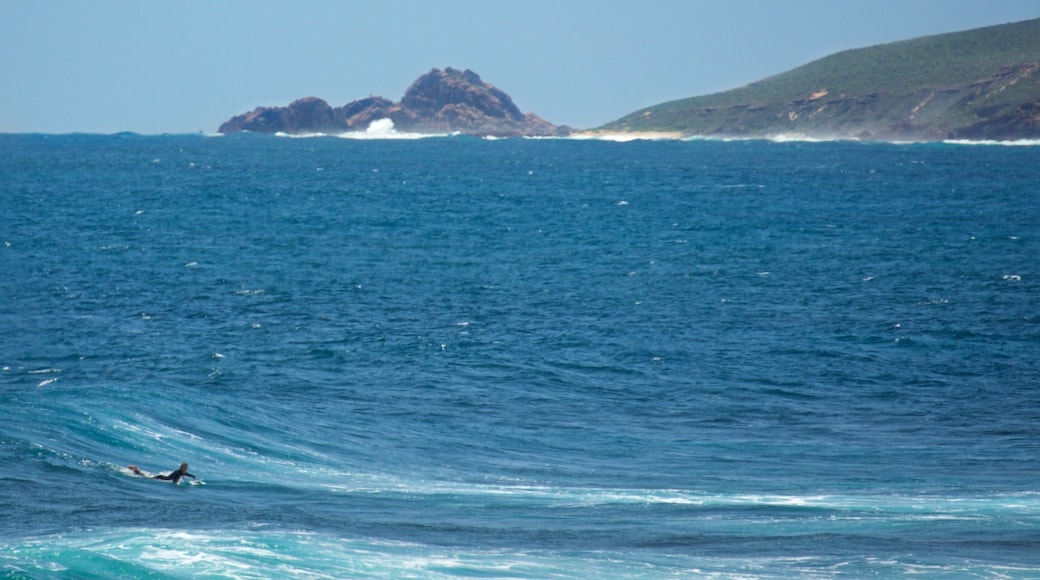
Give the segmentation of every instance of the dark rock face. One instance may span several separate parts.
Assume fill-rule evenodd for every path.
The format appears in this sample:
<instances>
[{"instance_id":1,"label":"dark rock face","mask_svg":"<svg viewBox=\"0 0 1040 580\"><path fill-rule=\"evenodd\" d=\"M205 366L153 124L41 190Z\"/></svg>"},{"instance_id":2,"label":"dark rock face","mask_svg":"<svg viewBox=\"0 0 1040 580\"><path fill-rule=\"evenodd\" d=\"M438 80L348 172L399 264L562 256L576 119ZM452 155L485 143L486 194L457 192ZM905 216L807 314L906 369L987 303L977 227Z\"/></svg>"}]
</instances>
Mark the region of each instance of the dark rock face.
<instances>
[{"instance_id":1,"label":"dark rock face","mask_svg":"<svg viewBox=\"0 0 1040 580\"><path fill-rule=\"evenodd\" d=\"M466 134L506 136L565 135L570 133L570 128L557 126L531 113L524 115L505 92L485 82L472 70L461 71L449 67L443 70L434 69L418 78L407 90L400 103L395 104L387 99L375 96L353 101L341 107L333 108L321 99L310 97L297 100L286 107L259 107L251 112L236 116L221 125L218 131L223 134L244 131L268 133L337 133L365 130L372 121L389 117L398 130L423 133L461 132Z\"/></svg>"},{"instance_id":2,"label":"dark rock face","mask_svg":"<svg viewBox=\"0 0 1040 580\"><path fill-rule=\"evenodd\" d=\"M333 109L324 100L313 97L307 97L295 101L286 107L259 107L248 113L236 116L221 125L219 132L227 133L245 130L267 133L283 132L294 133L313 131L313 127L331 127L335 117Z\"/></svg>"},{"instance_id":3,"label":"dark rock face","mask_svg":"<svg viewBox=\"0 0 1040 580\"><path fill-rule=\"evenodd\" d=\"M1040 138L1040 99L1034 101L996 111L990 116L983 120L963 128L951 132L950 138L957 139L984 140L1007 140Z\"/></svg>"},{"instance_id":4,"label":"dark rock face","mask_svg":"<svg viewBox=\"0 0 1040 580\"><path fill-rule=\"evenodd\" d=\"M469 70L462 72L449 68L443 71L434 69L417 79L407 90L401 102L402 107L408 110L418 118L432 124L445 124L457 122L471 126L482 121L504 122L518 124L523 122L524 116L509 96L492 85L484 83L477 74Z\"/></svg>"},{"instance_id":5,"label":"dark rock face","mask_svg":"<svg viewBox=\"0 0 1040 580\"><path fill-rule=\"evenodd\" d=\"M373 96L364 99L356 100L334 110L333 129L340 131L364 131L372 121L384 118L388 118L390 109L394 107L394 103L382 97Z\"/></svg>"}]
</instances>

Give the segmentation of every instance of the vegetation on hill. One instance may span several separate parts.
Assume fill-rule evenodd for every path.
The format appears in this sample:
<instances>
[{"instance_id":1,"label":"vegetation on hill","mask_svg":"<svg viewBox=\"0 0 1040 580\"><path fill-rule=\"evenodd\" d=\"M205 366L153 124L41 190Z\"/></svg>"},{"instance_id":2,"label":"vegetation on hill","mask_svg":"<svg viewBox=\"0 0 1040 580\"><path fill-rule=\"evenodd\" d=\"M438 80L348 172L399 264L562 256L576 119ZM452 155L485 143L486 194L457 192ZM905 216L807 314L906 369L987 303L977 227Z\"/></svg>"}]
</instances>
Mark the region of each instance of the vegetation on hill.
<instances>
[{"instance_id":1,"label":"vegetation on hill","mask_svg":"<svg viewBox=\"0 0 1040 580\"><path fill-rule=\"evenodd\" d=\"M669 102L643 109L599 128L604 131L665 131L704 136L757 136L796 135L877 139L933 139L966 138L1011 139L1040 137L1040 18L1027 21L908 40L836 53L792 70L733 90Z\"/></svg>"}]
</instances>

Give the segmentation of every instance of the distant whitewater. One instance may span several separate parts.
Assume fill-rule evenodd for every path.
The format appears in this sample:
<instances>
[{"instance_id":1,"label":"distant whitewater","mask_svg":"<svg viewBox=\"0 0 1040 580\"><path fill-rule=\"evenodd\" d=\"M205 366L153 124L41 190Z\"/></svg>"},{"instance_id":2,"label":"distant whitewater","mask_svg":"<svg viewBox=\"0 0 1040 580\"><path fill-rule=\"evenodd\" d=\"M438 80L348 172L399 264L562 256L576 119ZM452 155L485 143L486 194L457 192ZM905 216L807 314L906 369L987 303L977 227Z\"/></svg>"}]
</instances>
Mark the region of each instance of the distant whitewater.
<instances>
[{"instance_id":1,"label":"distant whitewater","mask_svg":"<svg viewBox=\"0 0 1040 580\"><path fill-rule=\"evenodd\" d=\"M459 133L425 133L403 132L397 131L391 119L386 118L373 121L364 131L355 131L333 134L317 133L292 134L279 132L274 135L279 137L300 138L329 137L327 136L358 140L406 140L453 136Z\"/></svg>"},{"instance_id":2,"label":"distant whitewater","mask_svg":"<svg viewBox=\"0 0 1040 580\"><path fill-rule=\"evenodd\" d=\"M0 135L0 329L0 575L17 578L472 578L623 578L1040 577L1040 314L1040 208L1035 197L1040 175L1034 148L919 144L682 140L481 139L461 136L421 139L380 120L361 133L303 140L243 132L212 139L196 136ZM135 476L167 473L188 461L197 486Z\"/></svg>"},{"instance_id":3,"label":"distant whitewater","mask_svg":"<svg viewBox=\"0 0 1040 580\"><path fill-rule=\"evenodd\" d=\"M859 142L856 138L835 138L831 139L793 134L778 135L770 137L748 137L688 136L672 132L595 132L577 132L564 136L524 136L528 140L555 140L604 141L622 143L637 141L716 141L721 142L744 141L769 141L779 143L792 143ZM295 138L332 137L359 140L408 140L430 138L460 136L460 132L433 133L399 132L391 119L384 118L373 121L364 131L353 131L335 134L317 133L298 134L276 133L276 136ZM950 144L965 145L1034 146L1040 145L1040 140L992 141L948 140L942 142ZM486 140L499 140L507 138L490 135L482 137Z\"/></svg>"},{"instance_id":4,"label":"distant whitewater","mask_svg":"<svg viewBox=\"0 0 1040 580\"><path fill-rule=\"evenodd\" d=\"M451 133L431 134L419 133L401 132L397 131L392 120L387 118L374 120L364 132L349 132L336 135L343 138L354 139L419 139L433 137L441 137L453 135Z\"/></svg>"}]
</instances>

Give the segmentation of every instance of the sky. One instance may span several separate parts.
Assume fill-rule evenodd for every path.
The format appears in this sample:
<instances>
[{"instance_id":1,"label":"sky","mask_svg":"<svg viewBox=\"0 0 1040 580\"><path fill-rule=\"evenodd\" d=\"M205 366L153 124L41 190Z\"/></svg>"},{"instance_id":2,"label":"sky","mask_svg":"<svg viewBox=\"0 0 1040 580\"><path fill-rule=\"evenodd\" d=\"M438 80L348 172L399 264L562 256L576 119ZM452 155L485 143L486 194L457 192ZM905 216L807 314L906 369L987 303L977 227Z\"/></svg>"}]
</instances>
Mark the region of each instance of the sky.
<instances>
[{"instance_id":1,"label":"sky","mask_svg":"<svg viewBox=\"0 0 1040 580\"><path fill-rule=\"evenodd\" d=\"M1040 17L1040 0L403 0L393 2L333 0L170 0L0 0L0 133L213 133L224 120L259 106L283 106L303 96L317 96L336 106L374 94L398 101L416 78L433 68L470 69L511 96L520 109L575 128L593 128L652 104L740 87L841 50Z\"/></svg>"}]
</instances>

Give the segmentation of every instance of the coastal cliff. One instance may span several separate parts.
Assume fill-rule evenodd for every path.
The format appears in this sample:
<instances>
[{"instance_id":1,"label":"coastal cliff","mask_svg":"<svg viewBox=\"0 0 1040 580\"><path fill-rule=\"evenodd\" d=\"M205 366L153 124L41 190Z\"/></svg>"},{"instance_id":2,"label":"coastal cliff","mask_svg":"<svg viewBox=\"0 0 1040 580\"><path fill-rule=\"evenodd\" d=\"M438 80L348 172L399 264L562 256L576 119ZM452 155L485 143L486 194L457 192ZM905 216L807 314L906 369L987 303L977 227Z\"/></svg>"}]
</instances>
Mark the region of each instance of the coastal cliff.
<instances>
[{"instance_id":1,"label":"coastal cliff","mask_svg":"<svg viewBox=\"0 0 1040 580\"><path fill-rule=\"evenodd\" d=\"M376 96L360 99L335 108L320 98L308 97L297 100L284 107L259 107L250 112L233 117L221 125L218 131L225 134L242 131L295 134L318 133L340 133L365 130L375 120L390 119L398 130L420 133L458 132L471 135L516 136L545 136L570 134L569 127L555 125L532 113L524 114L514 103L510 96L493 85L486 83L472 70L461 71L450 67L443 70L435 68L415 80L398 103Z\"/></svg>"}]
</instances>

